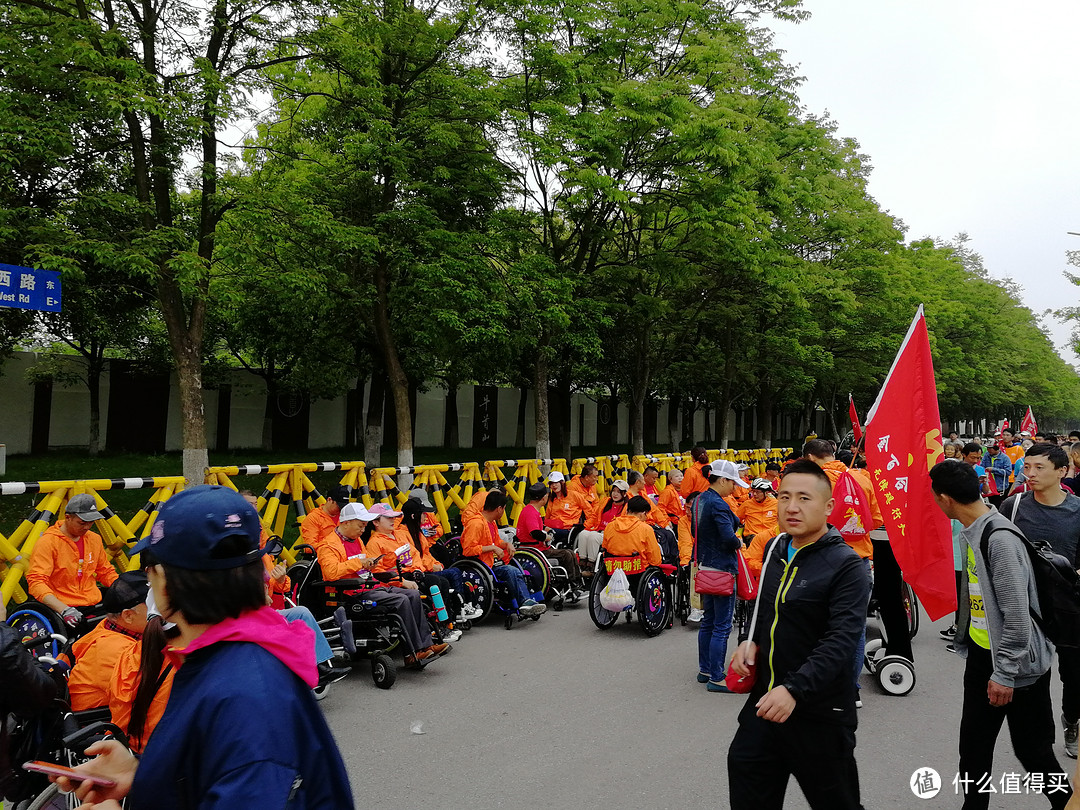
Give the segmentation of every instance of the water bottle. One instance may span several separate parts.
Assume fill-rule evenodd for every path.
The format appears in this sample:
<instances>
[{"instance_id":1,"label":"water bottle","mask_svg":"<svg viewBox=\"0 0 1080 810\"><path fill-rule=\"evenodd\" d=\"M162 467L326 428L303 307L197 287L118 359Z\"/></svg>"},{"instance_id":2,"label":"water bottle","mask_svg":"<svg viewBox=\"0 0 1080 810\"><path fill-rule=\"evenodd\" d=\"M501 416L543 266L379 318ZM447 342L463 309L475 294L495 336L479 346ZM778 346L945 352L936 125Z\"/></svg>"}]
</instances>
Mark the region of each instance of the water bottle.
<instances>
[{"instance_id":1,"label":"water bottle","mask_svg":"<svg viewBox=\"0 0 1080 810\"><path fill-rule=\"evenodd\" d=\"M432 585L429 591L429 595L436 611L436 615L439 622L446 622L449 617L440 589L438 585Z\"/></svg>"}]
</instances>

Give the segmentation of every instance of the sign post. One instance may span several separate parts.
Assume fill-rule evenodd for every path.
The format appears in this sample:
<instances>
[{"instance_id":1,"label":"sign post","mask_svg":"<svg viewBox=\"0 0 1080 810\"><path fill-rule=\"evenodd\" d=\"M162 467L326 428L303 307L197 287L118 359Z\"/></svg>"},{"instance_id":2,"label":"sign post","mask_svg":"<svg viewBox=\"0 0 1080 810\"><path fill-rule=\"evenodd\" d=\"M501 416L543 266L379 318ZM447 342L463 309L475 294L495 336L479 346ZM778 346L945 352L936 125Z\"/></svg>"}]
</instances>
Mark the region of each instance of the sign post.
<instances>
[{"instance_id":1,"label":"sign post","mask_svg":"<svg viewBox=\"0 0 1080 810\"><path fill-rule=\"evenodd\" d=\"M61 287L60 272L29 268L4 264L0 264L0 307L52 312L61 312Z\"/></svg>"}]
</instances>

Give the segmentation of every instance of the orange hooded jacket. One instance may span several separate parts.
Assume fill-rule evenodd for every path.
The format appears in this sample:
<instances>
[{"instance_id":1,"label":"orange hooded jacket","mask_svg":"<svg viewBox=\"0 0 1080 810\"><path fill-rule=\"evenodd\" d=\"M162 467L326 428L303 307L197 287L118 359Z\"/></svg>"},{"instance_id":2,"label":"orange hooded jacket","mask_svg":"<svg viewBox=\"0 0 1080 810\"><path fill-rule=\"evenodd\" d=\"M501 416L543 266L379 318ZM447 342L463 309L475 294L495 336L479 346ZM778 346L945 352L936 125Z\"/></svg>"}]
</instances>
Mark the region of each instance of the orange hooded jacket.
<instances>
[{"instance_id":1,"label":"orange hooded jacket","mask_svg":"<svg viewBox=\"0 0 1080 810\"><path fill-rule=\"evenodd\" d=\"M850 470L844 463L834 459L825 463L822 468L828 476L833 487L842 473ZM868 534L862 538L847 542L862 559L871 558L873 552L872 543ZM856 476L855 480L866 490L862 480ZM871 513L873 518L874 501L871 501ZM880 511L876 517L880 518Z\"/></svg>"},{"instance_id":2,"label":"orange hooded jacket","mask_svg":"<svg viewBox=\"0 0 1080 810\"><path fill-rule=\"evenodd\" d=\"M624 513L612 520L604 530L602 544L606 553L612 556L632 556L636 554L642 556L649 565L660 565L662 561L661 550L653 530L646 523L634 516Z\"/></svg>"},{"instance_id":3,"label":"orange hooded jacket","mask_svg":"<svg viewBox=\"0 0 1080 810\"><path fill-rule=\"evenodd\" d=\"M584 529L594 531L598 529L600 521L601 500L596 492L595 486L587 488L581 483L580 475L568 482L567 487L568 496L576 497L578 505L585 516Z\"/></svg>"},{"instance_id":4,"label":"orange hooded jacket","mask_svg":"<svg viewBox=\"0 0 1080 810\"><path fill-rule=\"evenodd\" d=\"M109 689L109 705L112 721L128 735L132 708L140 682L141 643L137 643L120 656L113 671ZM163 665L164 677L148 709L142 736L138 739L130 738L129 743L133 751L141 753L164 712L170 695L176 669L166 661Z\"/></svg>"},{"instance_id":5,"label":"orange hooded jacket","mask_svg":"<svg viewBox=\"0 0 1080 810\"><path fill-rule=\"evenodd\" d=\"M109 705L109 690L114 669L120 657L138 644L140 640L106 618L71 646L75 661L68 680L71 707L75 712Z\"/></svg>"},{"instance_id":6,"label":"orange hooded jacket","mask_svg":"<svg viewBox=\"0 0 1080 810\"><path fill-rule=\"evenodd\" d=\"M701 467L705 465L694 462L689 466L685 472L683 480L680 486L680 493L684 499L696 492L701 492L708 488L708 479L701 473Z\"/></svg>"},{"instance_id":7,"label":"orange hooded jacket","mask_svg":"<svg viewBox=\"0 0 1080 810\"><path fill-rule=\"evenodd\" d=\"M495 553L491 551L480 551L484 545L500 545L498 531L496 524L485 519L482 513L473 517L465 527L461 538L462 552L463 556L476 557L490 567L494 565ZM509 562L510 554L504 550L503 557L505 562Z\"/></svg>"}]
</instances>

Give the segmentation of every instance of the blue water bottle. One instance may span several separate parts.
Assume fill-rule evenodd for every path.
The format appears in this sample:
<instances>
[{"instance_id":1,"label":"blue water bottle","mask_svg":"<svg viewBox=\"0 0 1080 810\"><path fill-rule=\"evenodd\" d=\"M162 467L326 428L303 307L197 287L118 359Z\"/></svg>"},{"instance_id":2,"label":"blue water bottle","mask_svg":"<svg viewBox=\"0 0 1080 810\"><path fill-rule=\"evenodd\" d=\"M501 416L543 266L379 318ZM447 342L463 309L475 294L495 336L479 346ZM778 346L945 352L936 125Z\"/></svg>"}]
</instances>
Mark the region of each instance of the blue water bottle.
<instances>
[{"instance_id":1,"label":"blue water bottle","mask_svg":"<svg viewBox=\"0 0 1080 810\"><path fill-rule=\"evenodd\" d=\"M436 611L436 615L439 622L443 622L447 621L449 617L439 586L433 584L428 592Z\"/></svg>"}]
</instances>

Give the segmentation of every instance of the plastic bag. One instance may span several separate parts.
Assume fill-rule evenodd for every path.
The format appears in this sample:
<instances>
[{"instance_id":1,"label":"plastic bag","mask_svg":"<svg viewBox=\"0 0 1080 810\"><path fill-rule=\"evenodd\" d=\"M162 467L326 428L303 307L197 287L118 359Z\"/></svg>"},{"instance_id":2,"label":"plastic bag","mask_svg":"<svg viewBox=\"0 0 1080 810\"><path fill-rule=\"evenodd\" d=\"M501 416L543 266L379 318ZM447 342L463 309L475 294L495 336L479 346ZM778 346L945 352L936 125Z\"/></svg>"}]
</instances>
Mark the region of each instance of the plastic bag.
<instances>
[{"instance_id":1,"label":"plastic bag","mask_svg":"<svg viewBox=\"0 0 1080 810\"><path fill-rule=\"evenodd\" d=\"M629 587L628 579L622 569L616 569L601 592L599 598L601 606L608 611L617 613L632 609L634 604L634 599Z\"/></svg>"}]
</instances>

